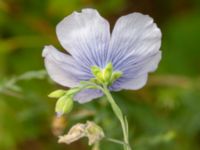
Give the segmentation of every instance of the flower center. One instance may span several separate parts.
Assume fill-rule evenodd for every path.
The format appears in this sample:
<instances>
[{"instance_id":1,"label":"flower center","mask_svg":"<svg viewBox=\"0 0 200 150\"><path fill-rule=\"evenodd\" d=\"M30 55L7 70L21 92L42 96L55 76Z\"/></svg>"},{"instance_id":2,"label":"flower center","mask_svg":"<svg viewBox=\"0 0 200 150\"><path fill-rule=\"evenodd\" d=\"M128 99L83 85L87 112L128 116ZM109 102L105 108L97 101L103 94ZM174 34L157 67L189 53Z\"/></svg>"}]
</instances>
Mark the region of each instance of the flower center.
<instances>
[{"instance_id":1,"label":"flower center","mask_svg":"<svg viewBox=\"0 0 200 150\"><path fill-rule=\"evenodd\" d=\"M108 63L104 69L102 69L97 66L93 66L91 67L91 71L94 76L95 77L91 79L91 81L96 83L97 84L104 85L102 84L106 85L110 85L109 86L113 84L116 80L122 76L122 72L118 71L114 71L113 68L113 67L112 63Z\"/></svg>"}]
</instances>

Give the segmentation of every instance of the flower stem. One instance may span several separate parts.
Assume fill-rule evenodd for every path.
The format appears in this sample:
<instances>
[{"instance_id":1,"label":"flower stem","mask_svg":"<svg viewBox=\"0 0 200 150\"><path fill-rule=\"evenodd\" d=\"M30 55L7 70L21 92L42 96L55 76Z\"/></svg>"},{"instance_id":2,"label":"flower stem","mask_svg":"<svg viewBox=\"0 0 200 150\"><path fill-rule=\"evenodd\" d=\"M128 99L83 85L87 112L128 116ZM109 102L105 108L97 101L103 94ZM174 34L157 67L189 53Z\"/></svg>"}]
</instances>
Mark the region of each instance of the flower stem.
<instances>
[{"instance_id":1,"label":"flower stem","mask_svg":"<svg viewBox=\"0 0 200 150\"><path fill-rule=\"evenodd\" d=\"M125 144L124 145L124 150L131 150L130 143L129 145L128 132L128 123L126 119L126 117L124 117L121 110L117 104L116 105L115 101L112 96L106 85L103 86L103 91L107 98L109 102L110 103L114 113L115 113L116 116L119 120L121 124L122 129L124 138L124 143L127 143Z\"/></svg>"},{"instance_id":2,"label":"flower stem","mask_svg":"<svg viewBox=\"0 0 200 150\"><path fill-rule=\"evenodd\" d=\"M106 138L107 141L111 142L122 145L128 145L122 141L115 139L110 138Z\"/></svg>"}]
</instances>

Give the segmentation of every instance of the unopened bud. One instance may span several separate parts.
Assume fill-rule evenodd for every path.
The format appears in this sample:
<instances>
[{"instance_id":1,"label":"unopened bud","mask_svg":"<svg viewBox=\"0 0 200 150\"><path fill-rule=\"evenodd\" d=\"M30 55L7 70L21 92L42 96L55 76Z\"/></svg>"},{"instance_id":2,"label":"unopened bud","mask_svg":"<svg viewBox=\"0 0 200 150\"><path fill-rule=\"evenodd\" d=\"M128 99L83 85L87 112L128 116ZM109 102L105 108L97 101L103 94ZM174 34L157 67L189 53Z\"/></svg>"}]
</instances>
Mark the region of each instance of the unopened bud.
<instances>
[{"instance_id":1,"label":"unopened bud","mask_svg":"<svg viewBox=\"0 0 200 150\"><path fill-rule=\"evenodd\" d=\"M64 114L66 114L70 112L71 112L71 111L73 107L73 100L71 96L65 95L60 98L58 100L56 104L55 110L58 116L60 116Z\"/></svg>"},{"instance_id":2,"label":"unopened bud","mask_svg":"<svg viewBox=\"0 0 200 150\"><path fill-rule=\"evenodd\" d=\"M67 91L63 90L59 89L60 90L56 90L52 92L48 95L48 97L53 98L59 98L63 96L66 92Z\"/></svg>"}]
</instances>

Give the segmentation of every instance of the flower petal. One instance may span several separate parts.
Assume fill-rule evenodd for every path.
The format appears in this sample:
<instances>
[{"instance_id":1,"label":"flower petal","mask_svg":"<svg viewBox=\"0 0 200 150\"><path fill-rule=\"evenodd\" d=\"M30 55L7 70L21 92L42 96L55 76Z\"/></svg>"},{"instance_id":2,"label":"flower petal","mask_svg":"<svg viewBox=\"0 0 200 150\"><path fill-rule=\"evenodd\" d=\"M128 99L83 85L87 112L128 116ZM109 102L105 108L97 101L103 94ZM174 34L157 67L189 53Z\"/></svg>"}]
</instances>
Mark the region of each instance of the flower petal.
<instances>
[{"instance_id":1,"label":"flower petal","mask_svg":"<svg viewBox=\"0 0 200 150\"><path fill-rule=\"evenodd\" d=\"M130 63L136 63L139 61L143 61L142 57L143 58L145 58L149 55L152 55L159 51L161 43L161 34L160 30L155 23L154 23L152 18L147 15L145 15L138 13L133 13L126 16L123 16L119 18L115 26L112 34L111 41L108 54L108 59L106 60L112 61L113 65L114 65L115 69L119 70L125 66Z\"/></svg>"},{"instance_id":2,"label":"flower petal","mask_svg":"<svg viewBox=\"0 0 200 150\"><path fill-rule=\"evenodd\" d=\"M120 90L121 88L128 89L138 89L142 87L146 83L147 77L148 72L151 72L155 70L161 58L161 52L159 51L161 44L161 34L160 30L154 22L152 18L147 15L145 15L138 13L133 13L126 16L119 18L114 28L111 39L107 60L112 62L115 70L123 71L123 76L110 88L113 90Z\"/></svg>"},{"instance_id":3,"label":"flower petal","mask_svg":"<svg viewBox=\"0 0 200 150\"><path fill-rule=\"evenodd\" d=\"M104 95L103 94L100 90L90 89L85 89L75 95L74 100L79 102L80 103L84 103L88 102L92 100L100 97Z\"/></svg>"},{"instance_id":4,"label":"flower petal","mask_svg":"<svg viewBox=\"0 0 200 150\"><path fill-rule=\"evenodd\" d=\"M105 65L106 54L108 49L110 38L110 29L109 24L105 19L101 17L97 11L93 9L83 9L81 13L75 12L63 19L57 26L56 31L58 38L61 43L62 46L70 53L81 66L86 67L90 72L90 67L96 65L101 67Z\"/></svg>"},{"instance_id":5,"label":"flower petal","mask_svg":"<svg viewBox=\"0 0 200 150\"><path fill-rule=\"evenodd\" d=\"M158 52L152 55L149 55L143 58L141 56L141 60L139 60L138 62L132 63L130 60L130 63L126 63L128 64L122 67L124 68L121 68L121 70L123 73L123 78L132 79L132 78L136 78L144 74L146 74L150 72L152 72L156 70L161 59L161 51L158 51Z\"/></svg>"},{"instance_id":6,"label":"flower petal","mask_svg":"<svg viewBox=\"0 0 200 150\"><path fill-rule=\"evenodd\" d=\"M44 47L42 55L45 59L45 66L47 70L48 73L53 80L59 84L68 87L74 87L78 85L81 79L79 78L91 78L89 77L88 77L87 73L85 73L79 69L77 64L75 60L70 56L66 54L60 52L52 46L45 46L45 49Z\"/></svg>"},{"instance_id":7,"label":"flower petal","mask_svg":"<svg viewBox=\"0 0 200 150\"><path fill-rule=\"evenodd\" d=\"M118 91L122 89L129 89L136 90L141 88L146 84L148 76L148 72L152 72L156 70L158 66L158 64L161 58L161 53L159 50L154 56L148 57L145 61L144 59L143 63L139 64L139 68L138 66L128 66L125 68L124 69L124 75L114 83L110 89L113 91Z\"/></svg>"},{"instance_id":8,"label":"flower petal","mask_svg":"<svg viewBox=\"0 0 200 150\"><path fill-rule=\"evenodd\" d=\"M145 75L143 75L137 78L133 79L131 79L131 80L126 82L120 86L122 89L135 90L137 90L141 88L146 84L148 76L146 73Z\"/></svg>"}]
</instances>

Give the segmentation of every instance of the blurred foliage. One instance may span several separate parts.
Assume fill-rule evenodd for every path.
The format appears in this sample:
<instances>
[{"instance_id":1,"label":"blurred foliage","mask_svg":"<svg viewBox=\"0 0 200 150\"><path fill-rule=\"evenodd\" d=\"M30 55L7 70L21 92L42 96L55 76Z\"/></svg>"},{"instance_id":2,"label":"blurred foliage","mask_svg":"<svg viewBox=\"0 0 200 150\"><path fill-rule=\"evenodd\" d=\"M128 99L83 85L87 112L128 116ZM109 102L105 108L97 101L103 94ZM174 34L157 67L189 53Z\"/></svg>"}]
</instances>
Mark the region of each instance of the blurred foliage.
<instances>
[{"instance_id":1,"label":"blurred foliage","mask_svg":"<svg viewBox=\"0 0 200 150\"><path fill-rule=\"evenodd\" d=\"M41 0L0 0L0 149L3 150L46 150L78 149L83 150L88 149L87 142L82 140L69 146L57 144L57 139L54 135L64 132L69 129L72 124L87 120L94 120L103 127L108 136L118 138L122 135L121 131L115 132L119 125L104 97L99 100L84 105L76 104L75 108L71 114L61 119L54 118L54 109L55 101L47 98L47 95L52 91L58 88L57 85L53 84L44 71L43 60L40 55L44 45L52 44L61 49L55 34L55 26L62 18L75 10L79 10L86 7L92 7L98 9L102 15L110 21L112 26L118 17L135 11L139 11L143 13L149 14L154 18L163 33L163 42L162 46L163 58L159 67L158 71L149 77L149 81L146 87L138 91L124 91L117 93L113 93L115 98L128 117L130 123L131 143L135 150L200 150L200 102L200 48L199 44L200 34L200 0L179 0L175 1L143 0ZM117 146L104 140L100 145L101 149L115 150Z\"/></svg>"}]
</instances>

